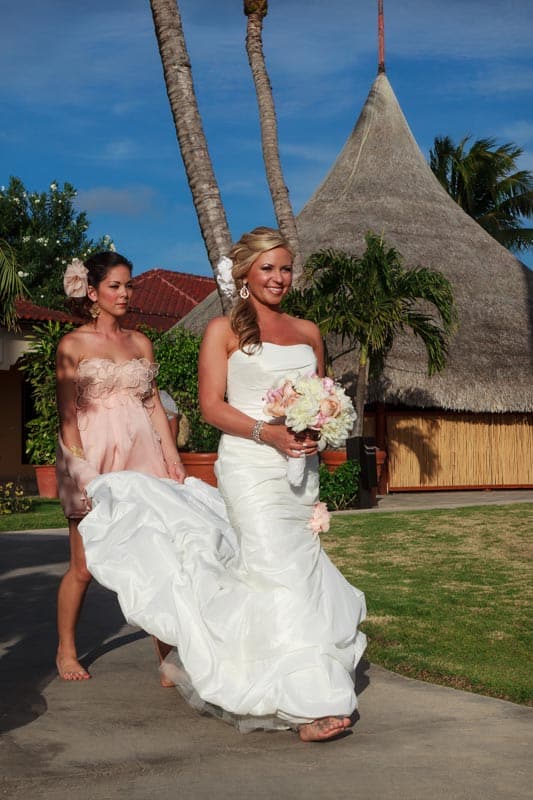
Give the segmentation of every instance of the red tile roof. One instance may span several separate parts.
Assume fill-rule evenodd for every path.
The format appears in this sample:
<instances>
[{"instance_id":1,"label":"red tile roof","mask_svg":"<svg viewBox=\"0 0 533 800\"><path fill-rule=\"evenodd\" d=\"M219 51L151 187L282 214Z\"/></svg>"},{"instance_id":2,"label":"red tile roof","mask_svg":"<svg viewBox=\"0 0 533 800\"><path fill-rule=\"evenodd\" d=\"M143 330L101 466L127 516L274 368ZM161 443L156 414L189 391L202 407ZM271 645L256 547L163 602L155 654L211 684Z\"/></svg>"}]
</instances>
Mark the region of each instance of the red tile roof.
<instances>
[{"instance_id":1,"label":"red tile roof","mask_svg":"<svg viewBox=\"0 0 533 800\"><path fill-rule=\"evenodd\" d=\"M161 330L166 330L171 327L211 293L217 287L213 278L157 268L148 271L134 278L134 291L127 320L128 328L143 324Z\"/></svg>"},{"instance_id":2,"label":"red tile roof","mask_svg":"<svg viewBox=\"0 0 533 800\"><path fill-rule=\"evenodd\" d=\"M150 270L134 278L134 292L125 323L126 327L133 328L144 325L163 331L170 328L217 287L213 278L157 268ZM19 321L38 322L49 320L79 324L84 321L70 313L46 308L24 299L20 299L15 302Z\"/></svg>"},{"instance_id":3,"label":"red tile roof","mask_svg":"<svg viewBox=\"0 0 533 800\"><path fill-rule=\"evenodd\" d=\"M22 299L18 299L15 304L18 318L20 321L33 322L51 321L66 322L71 322L79 325L82 320L76 316L69 313L40 306L28 300Z\"/></svg>"}]
</instances>

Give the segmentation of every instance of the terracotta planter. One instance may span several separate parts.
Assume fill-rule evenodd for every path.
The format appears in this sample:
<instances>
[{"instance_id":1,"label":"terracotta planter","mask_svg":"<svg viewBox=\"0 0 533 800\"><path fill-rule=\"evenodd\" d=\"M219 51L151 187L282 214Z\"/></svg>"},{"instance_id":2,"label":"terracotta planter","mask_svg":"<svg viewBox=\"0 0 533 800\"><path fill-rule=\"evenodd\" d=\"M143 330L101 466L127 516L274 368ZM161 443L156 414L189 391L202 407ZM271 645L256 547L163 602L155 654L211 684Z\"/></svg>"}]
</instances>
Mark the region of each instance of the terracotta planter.
<instances>
[{"instance_id":1,"label":"terracotta planter","mask_svg":"<svg viewBox=\"0 0 533 800\"><path fill-rule=\"evenodd\" d=\"M346 450L325 450L320 453L320 460L327 468L329 472L333 472L338 466L346 461Z\"/></svg>"},{"instance_id":2,"label":"terracotta planter","mask_svg":"<svg viewBox=\"0 0 533 800\"><path fill-rule=\"evenodd\" d=\"M213 486L217 487L217 482L214 471L214 464L217 459L217 453L203 453L181 452L180 456L189 476L198 478Z\"/></svg>"},{"instance_id":3,"label":"terracotta planter","mask_svg":"<svg viewBox=\"0 0 533 800\"><path fill-rule=\"evenodd\" d=\"M55 465L39 465L34 467L39 495L46 498L58 498L58 491Z\"/></svg>"},{"instance_id":4,"label":"terracotta planter","mask_svg":"<svg viewBox=\"0 0 533 800\"><path fill-rule=\"evenodd\" d=\"M330 472L333 472L338 466L346 461L346 450L323 450L320 455L320 459ZM379 485L382 475L383 469L387 455L385 450L378 449L376 453L376 464L378 483Z\"/></svg>"}]
</instances>

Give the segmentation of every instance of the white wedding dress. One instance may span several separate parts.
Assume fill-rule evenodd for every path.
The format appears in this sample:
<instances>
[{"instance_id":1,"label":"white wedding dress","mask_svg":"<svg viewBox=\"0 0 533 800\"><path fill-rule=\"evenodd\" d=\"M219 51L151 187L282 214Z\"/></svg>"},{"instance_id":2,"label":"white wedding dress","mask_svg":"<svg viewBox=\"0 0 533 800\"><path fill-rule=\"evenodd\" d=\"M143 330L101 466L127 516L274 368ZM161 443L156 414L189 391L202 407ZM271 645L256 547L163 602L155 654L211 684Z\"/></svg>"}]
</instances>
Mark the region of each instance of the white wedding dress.
<instances>
[{"instance_id":1,"label":"white wedding dress","mask_svg":"<svg viewBox=\"0 0 533 800\"><path fill-rule=\"evenodd\" d=\"M273 448L238 437L223 435L216 467L219 491L191 477L181 486L172 481L126 471L99 476L87 487L94 508L80 524L89 569L99 582L117 592L125 619L178 648L165 669L191 704L236 723L241 730L290 727L329 715L349 716L357 706L354 688L355 668L365 647L365 635L356 629L365 616L364 595L346 581L329 560L308 526L318 495L317 457L308 458L303 485L292 488L286 478L287 458ZM237 350L228 361L228 402L254 418L262 418L266 391L281 377L316 371L313 349L307 345L283 346L265 343L252 356Z\"/></svg>"}]
</instances>

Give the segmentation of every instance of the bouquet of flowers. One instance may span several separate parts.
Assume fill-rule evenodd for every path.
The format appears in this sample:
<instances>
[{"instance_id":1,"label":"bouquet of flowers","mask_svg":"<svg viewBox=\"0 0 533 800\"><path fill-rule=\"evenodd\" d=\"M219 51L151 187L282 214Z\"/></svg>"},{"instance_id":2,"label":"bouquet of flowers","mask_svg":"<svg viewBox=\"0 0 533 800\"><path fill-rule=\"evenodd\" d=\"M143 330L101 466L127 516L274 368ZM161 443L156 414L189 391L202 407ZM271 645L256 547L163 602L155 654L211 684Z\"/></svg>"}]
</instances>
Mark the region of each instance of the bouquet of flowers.
<instances>
[{"instance_id":1,"label":"bouquet of flowers","mask_svg":"<svg viewBox=\"0 0 533 800\"><path fill-rule=\"evenodd\" d=\"M352 428L356 415L351 401L341 386L330 378L321 378L315 374L283 379L267 392L264 412L274 418L284 418L286 426L296 433L311 433L319 441L319 448L329 444L334 447L340 447ZM305 456L288 459L287 477L290 483L295 486L301 485L305 468Z\"/></svg>"}]
</instances>

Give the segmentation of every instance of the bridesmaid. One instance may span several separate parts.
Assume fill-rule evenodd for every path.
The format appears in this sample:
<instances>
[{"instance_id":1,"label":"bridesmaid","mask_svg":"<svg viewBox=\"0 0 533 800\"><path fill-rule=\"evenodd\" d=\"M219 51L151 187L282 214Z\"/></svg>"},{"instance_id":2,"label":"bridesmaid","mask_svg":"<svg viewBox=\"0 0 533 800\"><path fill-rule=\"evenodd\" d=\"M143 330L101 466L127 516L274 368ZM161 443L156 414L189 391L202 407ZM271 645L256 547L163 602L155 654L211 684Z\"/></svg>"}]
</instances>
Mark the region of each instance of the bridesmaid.
<instances>
[{"instance_id":1,"label":"bridesmaid","mask_svg":"<svg viewBox=\"0 0 533 800\"><path fill-rule=\"evenodd\" d=\"M91 256L85 262L75 259L67 268L64 278L65 292L90 321L60 339L57 351L57 400L60 424L57 458L57 470L60 500L69 523L70 549L70 565L60 584L58 595L58 634L57 667L60 677L68 681L86 680L91 677L78 660L75 638L75 629L91 576L87 569L78 523L89 509L84 489L92 479L102 473L131 469L183 483L186 474L155 385L158 367L154 362L151 341L140 332L123 328L121 323L126 314L133 290L132 265L125 257L113 252L102 252ZM157 654L161 662L171 648L154 638ZM162 677L162 685L170 685Z\"/></svg>"}]
</instances>

